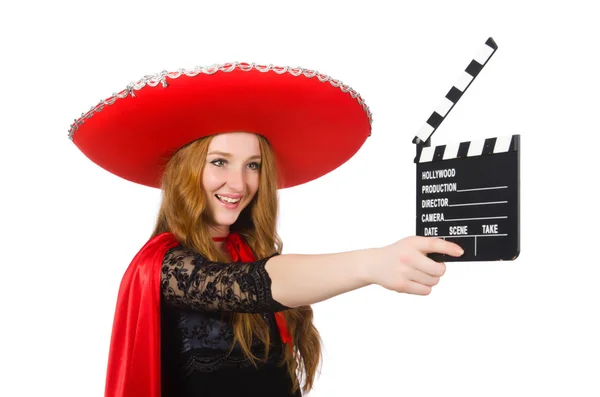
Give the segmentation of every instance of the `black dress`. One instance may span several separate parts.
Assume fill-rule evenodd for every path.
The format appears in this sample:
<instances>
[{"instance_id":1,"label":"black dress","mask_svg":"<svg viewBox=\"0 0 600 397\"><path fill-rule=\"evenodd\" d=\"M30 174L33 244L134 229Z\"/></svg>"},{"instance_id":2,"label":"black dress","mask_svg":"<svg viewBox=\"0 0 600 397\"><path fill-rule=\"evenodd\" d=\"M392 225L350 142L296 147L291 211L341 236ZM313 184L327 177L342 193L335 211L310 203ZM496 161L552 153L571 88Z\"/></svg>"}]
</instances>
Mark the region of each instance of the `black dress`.
<instances>
[{"instance_id":1,"label":"black dress","mask_svg":"<svg viewBox=\"0 0 600 397\"><path fill-rule=\"evenodd\" d=\"M162 397L256 396L301 397L300 389L292 394L292 382L285 366L280 365L283 346L273 313L291 308L274 301L271 294L271 280L264 267L268 259L275 255L250 263L213 263L194 251L178 246L167 251L163 262L161 274L161 347ZM230 321L232 312L259 313L269 324L271 340L269 358L266 363L257 362L258 369L245 357L237 343L230 356L226 355L233 344L233 329ZM258 357L263 357L265 348L258 338L253 337L252 352Z\"/></svg>"}]
</instances>

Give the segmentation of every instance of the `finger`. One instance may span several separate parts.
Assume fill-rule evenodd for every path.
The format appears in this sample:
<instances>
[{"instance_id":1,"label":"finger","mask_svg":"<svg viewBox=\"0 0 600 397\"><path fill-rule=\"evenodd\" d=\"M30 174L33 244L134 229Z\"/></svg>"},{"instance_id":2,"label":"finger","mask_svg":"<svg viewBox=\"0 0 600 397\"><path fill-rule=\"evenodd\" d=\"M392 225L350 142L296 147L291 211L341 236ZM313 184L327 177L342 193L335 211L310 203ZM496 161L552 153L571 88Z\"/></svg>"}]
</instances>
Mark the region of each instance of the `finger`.
<instances>
[{"instance_id":1,"label":"finger","mask_svg":"<svg viewBox=\"0 0 600 397\"><path fill-rule=\"evenodd\" d=\"M443 276L446 270L446 264L443 262L437 262L423 254L424 253L415 252L413 256L410 257L410 262L407 264L414 269L421 272L434 277L439 277Z\"/></svg>"},{"instance_id":2,"label":"finger","mask_svg":"<svg viewBox=\"0 0 600 397\"><path fill-rule=\"evenodd\" d=\"M404 292L409 294L426 296L425 295L430 295L432 289L431 287L417 283L418 282L409 281L406 287Z\"/></svg>"},{"instance_id":3,"label":"finger","mask_svg":"<svg viewBox=\"0 0 600 397\"><path fill-rule=\"evenodd\" d=\"M426 286L433 287L439 283L440 277L436 277L425 273L417 269L412 269L409 275L407 275L410 280Z\"/></svg>"},{"instance_id":4,"label":"finger","mask_svg":"<svg viewBox=\"0 0 600 397\"><path fill-rule=\"evenodd\" d=\"M451 256L458 257L462 255L464 251L458 244L450 242L440 238L430 237L422 237L418 239L417 245L417 249L424 253L435 253L446 254Z\"/></svg>"}]
</instances>

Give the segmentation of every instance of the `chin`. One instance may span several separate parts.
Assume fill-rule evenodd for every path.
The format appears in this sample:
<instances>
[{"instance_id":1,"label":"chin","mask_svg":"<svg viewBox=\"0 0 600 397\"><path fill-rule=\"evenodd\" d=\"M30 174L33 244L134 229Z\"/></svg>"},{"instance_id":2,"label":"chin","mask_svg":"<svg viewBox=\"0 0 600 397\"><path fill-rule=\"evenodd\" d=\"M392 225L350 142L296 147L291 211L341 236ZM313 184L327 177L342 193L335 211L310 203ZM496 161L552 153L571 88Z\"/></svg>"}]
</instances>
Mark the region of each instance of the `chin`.
<instances>
[{"instance_id":1,"label":"chin","mask_svg":"<svg viewBox=\"0 0 600 397\"><path fill-rule=\"evenodd\" d=\"M239 214L238 214L234 216L217 216L215 220L218 225L229 226L230 226L236 222L239 216Z\"/></svg>"}]
</instances>

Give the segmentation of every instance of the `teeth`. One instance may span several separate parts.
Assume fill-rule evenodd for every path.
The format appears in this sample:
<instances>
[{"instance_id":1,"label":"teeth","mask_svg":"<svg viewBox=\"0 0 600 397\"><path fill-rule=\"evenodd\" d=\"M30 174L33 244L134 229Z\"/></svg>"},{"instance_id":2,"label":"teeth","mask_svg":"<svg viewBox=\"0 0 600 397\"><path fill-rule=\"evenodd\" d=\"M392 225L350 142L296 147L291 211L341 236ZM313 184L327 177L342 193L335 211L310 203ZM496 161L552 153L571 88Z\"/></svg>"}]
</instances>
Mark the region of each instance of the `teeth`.
<instances>
[{"instance_id":1,"label":"teeth","mask_svg":"<svg viewBox=\"0 0 600 397\"><path fill-rule=\"evenodd\" d=\"M240 201L240 198L236 199L232 199L230 198L217 195L216 196L221 200L230 203L236 203Z\"/></svg>"}]
</instances>

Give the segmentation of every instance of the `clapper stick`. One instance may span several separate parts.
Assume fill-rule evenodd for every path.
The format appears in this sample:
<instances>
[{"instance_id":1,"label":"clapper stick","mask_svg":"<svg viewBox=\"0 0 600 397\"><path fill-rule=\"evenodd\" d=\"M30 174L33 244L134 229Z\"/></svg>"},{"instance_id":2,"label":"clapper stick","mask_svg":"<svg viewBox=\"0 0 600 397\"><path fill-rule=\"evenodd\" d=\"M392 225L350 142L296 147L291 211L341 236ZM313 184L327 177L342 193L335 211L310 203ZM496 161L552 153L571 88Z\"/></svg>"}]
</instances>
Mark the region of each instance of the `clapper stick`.
<instances>
[{"instance_id":1,"label":"clapper stick","mask_svg":"<svg viewBox=\"0 0 600 397\"><path fill-rule=\"evenodd\" d=\"M426 122L417 133L412 143L417 144L417 150L423 147L430 146L430 138L447 116L481 71L498 48L494 40L490 37L460 76L441 102L439 104Z\"/></svg>"},{"instance_id":2,"label":"clapper stick","mask_svg":"<svg viewBox=\"0 0 600 397\"><path fill-rule=\"evenodd\" d=\"M493 39L489 38L476 56L412 141L418 146L415 161L417 168L416 235L438 237L457 243L466 251L460 258L436 254L429 255L432 259L446 262L459 261L480 261L515 260L520 251L520 206L519 202L520 188L520 134L431 147L430 141L433 134L498 48Z\"/></svg>"}]
</instances>

